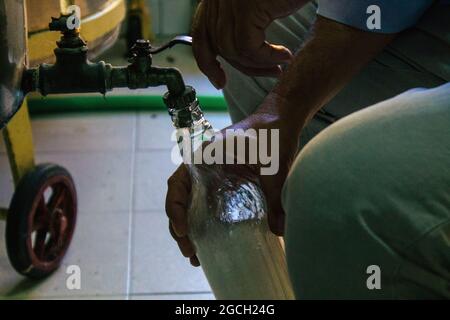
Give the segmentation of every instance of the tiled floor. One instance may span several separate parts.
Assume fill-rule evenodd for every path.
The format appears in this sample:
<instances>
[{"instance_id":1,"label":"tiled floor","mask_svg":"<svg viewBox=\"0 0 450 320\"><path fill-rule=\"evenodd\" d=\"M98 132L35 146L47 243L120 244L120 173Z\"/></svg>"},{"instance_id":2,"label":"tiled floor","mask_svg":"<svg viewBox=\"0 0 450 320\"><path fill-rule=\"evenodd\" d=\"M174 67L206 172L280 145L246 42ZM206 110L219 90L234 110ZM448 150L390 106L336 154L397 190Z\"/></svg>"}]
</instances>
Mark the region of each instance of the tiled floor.
<instances>
[{"instance_id":1,"label":"tiled floor","mask_svg":"<svg viewBox=\"0 0 450 320\"><path fill-rule=\"evenodd\" d=\"M37 162L52 162L65 166L72 174L76 182L79 201L78 222L74 240L61 268L49 278L40 282L31 282L16 274L11 267L6 255L4 240L5 223L0 221L0 298L67 299L81 298L94 299L213 299L210 288L201 270L192 268L179 252L167 231L168 221L164 212L164 203L166 188L166 180L175 167L170 156L173 146L170 136L173 130L168 115L164 113L141 112L143 113L55 115L33 119L33 128ZM0 145L0 206L7 206L13 191L7 159L2 141ZM66 286L66 267L77 264L81 269L82 290L69 290ZM230 124L226 113L212 113L207 116L216 128L222 128Z\"/></svg>"}]
</instances>

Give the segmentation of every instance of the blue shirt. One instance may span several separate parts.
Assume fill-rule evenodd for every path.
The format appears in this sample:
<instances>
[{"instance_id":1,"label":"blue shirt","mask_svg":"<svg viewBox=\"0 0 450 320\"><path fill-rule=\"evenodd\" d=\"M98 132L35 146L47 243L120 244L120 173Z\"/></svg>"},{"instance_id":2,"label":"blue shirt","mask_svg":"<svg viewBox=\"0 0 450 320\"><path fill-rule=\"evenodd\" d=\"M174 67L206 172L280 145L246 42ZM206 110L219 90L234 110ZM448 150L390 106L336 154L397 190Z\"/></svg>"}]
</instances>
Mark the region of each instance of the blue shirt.
<instances>
[{"instance_id":1,"label":"blue shirt","mask_svg":"<svg viewBox=\"0 0 450 320\"><path fill-rule=\"evenodd\" d=\"M381 33L397 33L415 25L428 8L433 4L434 0L318 0L318 15L362 30ZM378 17L373 16L377 11L379 11ZM379 7L374 9L373 5Z\"/></svg>"}]
</instances>

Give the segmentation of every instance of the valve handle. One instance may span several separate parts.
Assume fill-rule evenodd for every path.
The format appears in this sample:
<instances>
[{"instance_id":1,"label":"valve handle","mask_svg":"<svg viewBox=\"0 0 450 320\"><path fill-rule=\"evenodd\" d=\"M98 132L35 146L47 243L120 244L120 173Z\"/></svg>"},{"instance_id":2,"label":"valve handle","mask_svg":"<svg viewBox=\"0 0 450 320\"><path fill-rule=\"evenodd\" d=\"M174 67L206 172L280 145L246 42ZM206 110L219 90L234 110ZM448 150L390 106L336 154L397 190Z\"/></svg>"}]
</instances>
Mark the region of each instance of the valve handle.
<instances>
[{"instance_id":1,"label":"valve handle","mask_svg":"<svg viewBox=\"0 0 450 320\"><path fill-rule=\"evenodd\" d=\"M52 20L49 24L49 30L51 31L55 31L66 32L70 30L67 27L67 19L72 15L67 15L61 14L59 18L51 17Z\"/></svg>"},{"instance_id":2,"label":"valve handle","mask_svg":"<svg viewBox=\"0 0 450 320\"><path fill-rule=\"evenodd\" d=\"M159 47L152 47L152 46L149 40L140 39L136 41L136 42L131 49L131 52L134 57L146 57L150 55L157 54L178 44L192 45L192 37L183 35L181 35L173 38L173 39Z\"/></svg>"},{"instance_id":3,"label":"valve handle","mask_svg":"<svg viewBox=\"0 0 450 320\"><path fill-rule=\"evenodd\" d=\"M150 53L153 54L157 54L178 44L191 45L192 45L192 36L180 35L174 38L165 44L159 47L155 48L151 48Z\"/></svg>"},{"instance_id":4,"label":"valve handle","mask_svg":"<svg viewBox=\"0 0 450 320\"><path fill-rule=\"evenodd\" d=\"M51 18L51 22L49 24L49 30L52 31L59 31L63 33L65 33L70 32L75 34L79 33L80 29L81 23L80 19L76 16L75 17L74 12L71 13L67 14L64 14L62 12L58 18L53 17Z\"/></svg>"}]
</instances>

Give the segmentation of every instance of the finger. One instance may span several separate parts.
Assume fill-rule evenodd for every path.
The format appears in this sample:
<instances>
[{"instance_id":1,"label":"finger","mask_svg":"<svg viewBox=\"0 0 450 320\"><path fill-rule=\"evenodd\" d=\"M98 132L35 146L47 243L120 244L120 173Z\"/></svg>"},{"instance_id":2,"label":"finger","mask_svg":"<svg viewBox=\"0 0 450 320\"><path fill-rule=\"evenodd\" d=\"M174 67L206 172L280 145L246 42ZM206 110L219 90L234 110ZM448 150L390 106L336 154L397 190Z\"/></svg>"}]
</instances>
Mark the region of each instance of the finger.
<instances>
[{"instance_id":1,"label":"finger","mask_svg":"<svg viewBox=\"0 0 450 320\"><path fill-rule=\"evenodd\" d=\"M254 60L269 63L276 63L281 64L290 63L294 58L292 52L287 48L281 45L271 44L265 40L259 47L255 49L255 53L253 54Z\"/></svg>"},{"instance_id":2,"label":"finger","mask_svg":"<svg viewBox=\"0 0 450 320\"><path fill-rule=\"evenodd\" d=\"M238 54L243 58L241 59L251 60L253 65L261 65L270 66L288 64L294 59L292 52L287 48L281 45L272 44L266 41L262 37L261 41L257 42L254 40L259 37L257 37L256 35L253 42L243 42L243 40L236 39L236 50Z\"/></svg>"},{"instance_id":3,"label":"finger","mask_svg":"<svg viewBox=\"0 0 450 320\"><path fill-rule=\"evenodd\" d=\"M171 223L169 223L169 230L172 236L175 240L177 243L180 250L184 257L189 258L195 256L195 250L194 246L187 236L185 237L178 237L175 232Z\"/></svg>"},{"instance_id":4,"label":"finger","mask_svg":"<svg viewBox=\"0 0 450 320\"><path fill-rule=\"evenodd\" d=\"M265 30L273 20L269 16L259 14L261 15L252 15L249 17L235 18L235 40L237 51L243 56L250 57L253 61L275 65L283 64L292 61L293 57L291 51L283 46L271 44L266 41ZM236 17L242 16L242 10L239 11L238 6L234 6L234 11ZM240 7L246 3L242 2Z\"/></svg>"},{"instance_id":5,"label":"finger","mask_svg":"<svg viewBox=\"0 0 450 320\"><path fill-rule=\"evenodd\" d=\"M270 230L276 235L278 236L282 236L284 235L285 225L285 214L281 205L281 200L279 199L269 199L268 202L269 211L268 214L268 221Z\"/></svg>"},{"instance_id":6,"label":"finger","mask_svg":"<svg viewBox=\"0 0 450 320\"><path fill-rule=\"evenodd\" d=\"M198 256L194 256L190 258L190 262L192 266L197 267L201 266L200 265L200 263L197 257Z\"/></svg>"},{"instance_id":7,"label":"finger","mask_svg":"<svg viewBox=\"0 0 450 320\"><path fill-rule=\"evenodd\" d=\"M248 57L239 54L234 45L234 40L227 36L228 33L233 31L230 30L229 32L223 32L223 36L218 41L215 51L219 53L219 55L229 62L233 61L235 65L239 65L239 69L250 70L269 70L268 72L266 71L265 73L274 73L270 71L277 70L279 65L278 63L259 62L255 61ZM247 71L247 73L254 73L257 71ZM258 72L259 74L263 74L264 72Z\"/></svg>"},{"instance_id":8,"label":"finger","mask_svg":"<svg viewBox=\"0 0 450 320\"><path fill-rule=\"evenodd\" d=\"M216 7L212 6L209 7L207 17L210 25L214 24L214 28L211 28L209 35L213 49L216 49L218 54L224 57L230 56L233 52L234 32L234 19L233 15L231 11L232 9L230 4L227 0L225 1L220 1L220 0L215 2L217 3Z\"/></svg>"},{"instance_id":9,"label":"finger","mask_svg":"<svg viewBox=\"0 0 450 320\"><path fill-rule=\"evenodd\" d=\"M252 57L248 57L236 54L230 55L232 54L228 55L222 55L228 60L232 60L238 62L244 67L256 69L271 69L273 70L275 68L280 69L283 64L277 63L279 62L261 61L257 61Z\"/></svg>"},{"instance_id":10,"label":"finger","mask_svg":"<svg viewBox=\"0 0 450 320\"><path fill-rule=\"evenodd\" d=\"M277 236L283 236L285 228L285 215L284 211L282 207L281 196L281 192L283 182L275 181L275 185L280 185L276 189L281 191L274 192L274 183L273 179L277 179L277 177L261 176L260 179L262 188L264 192L266 198L266 202L268 207L268 221L270 230Z\"/></svg>"},{"instance_id":11,"label":"finger","mask_svg":"<svg viewBox=\"0 0 450 320\"><path fill-rule=\"evenodd\" d=\"M280 66L276 66L267 68L260 68L248 67L243 65L239 62L232 60L228 60L226 61L236 69L249 76L260 77L268 77L277 78L282 74L282 70Z\"/></svg>"},{"instance_id":12,"label":"finger","mask_svg":"<svg viewBox=\"0 0 450 320\"><path fill-rule=\"evenodd\" d=\"M214 86L218 89L222 89L226 83L226 75L216 58L217 54L213 51L207 31L209 26L207 25L206 16L206 6L205 2L201 2L198 6L193 25L192 31L193 43L192 42L193 53L196 59L199 68L209 79Z\"/></svg>"},{"instance_id":13,"label":"finger","mask_svg":"<svg viewBox=\"0 0 450 320\"><path fill-rule=\"evenodd\" d=\"M190 197L190 177L187 168L182 164L168 180L168 188L165 207L167 215L171 221L175 232L179 237L183 237L187 235L188 231L187 210Z\"/></svg>"},{"instance_id":14,"label":"finger","mask_svg":"<svg viewBox=\"0 0 450 320\"><path fill-rule=\"evenodd\" d=\"M209 33L211 42L215 47L217 53L226 59L239 62L244 67L268 69L272 67L276 67L278 64L255 61L238 53L235 43L235 20L232 1L224 0L226 1L218 1L219 4L217 12L212 10L208 11L208 20L217 21L215 31Z\"/></svg>"}]
</instances>

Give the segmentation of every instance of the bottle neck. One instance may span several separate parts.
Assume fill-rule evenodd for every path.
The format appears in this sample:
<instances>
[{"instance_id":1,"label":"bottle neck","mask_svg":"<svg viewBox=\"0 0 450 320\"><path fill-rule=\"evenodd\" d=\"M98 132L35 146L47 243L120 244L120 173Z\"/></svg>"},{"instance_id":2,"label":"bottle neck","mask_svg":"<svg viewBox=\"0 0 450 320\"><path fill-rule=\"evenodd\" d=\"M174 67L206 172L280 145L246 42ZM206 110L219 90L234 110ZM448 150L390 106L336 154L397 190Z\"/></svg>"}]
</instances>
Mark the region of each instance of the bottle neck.
<instances>
[{"instance_id":1,"label":"bottle neck","mask_svg":"<svg viewBox=\"0 0 450 320\"><path fill-rule=\"evenodd\" d=\"M190 128L203 119L205 118L199 104L198 99L196 99L186 107L181 109L171 108L169 109L169 113L172 119L173 124L176 129Z\"/></svg>"},{"instance_id":2,"label":"bottle neck","mask_svg":"<svg viewBox=\"0 0 450 320\"><path fill-rule=\"evenodd\" d=\"M173 109L169 110L176 131L177 143L184 163L188 165L201 163L202 158L201 158L201 149L204 143L211 140L214 135L214 129L205 117L197 99L186 108L177 110ZM196 154L198 150L200 154Z\"/></svg>"}]
</instances>

